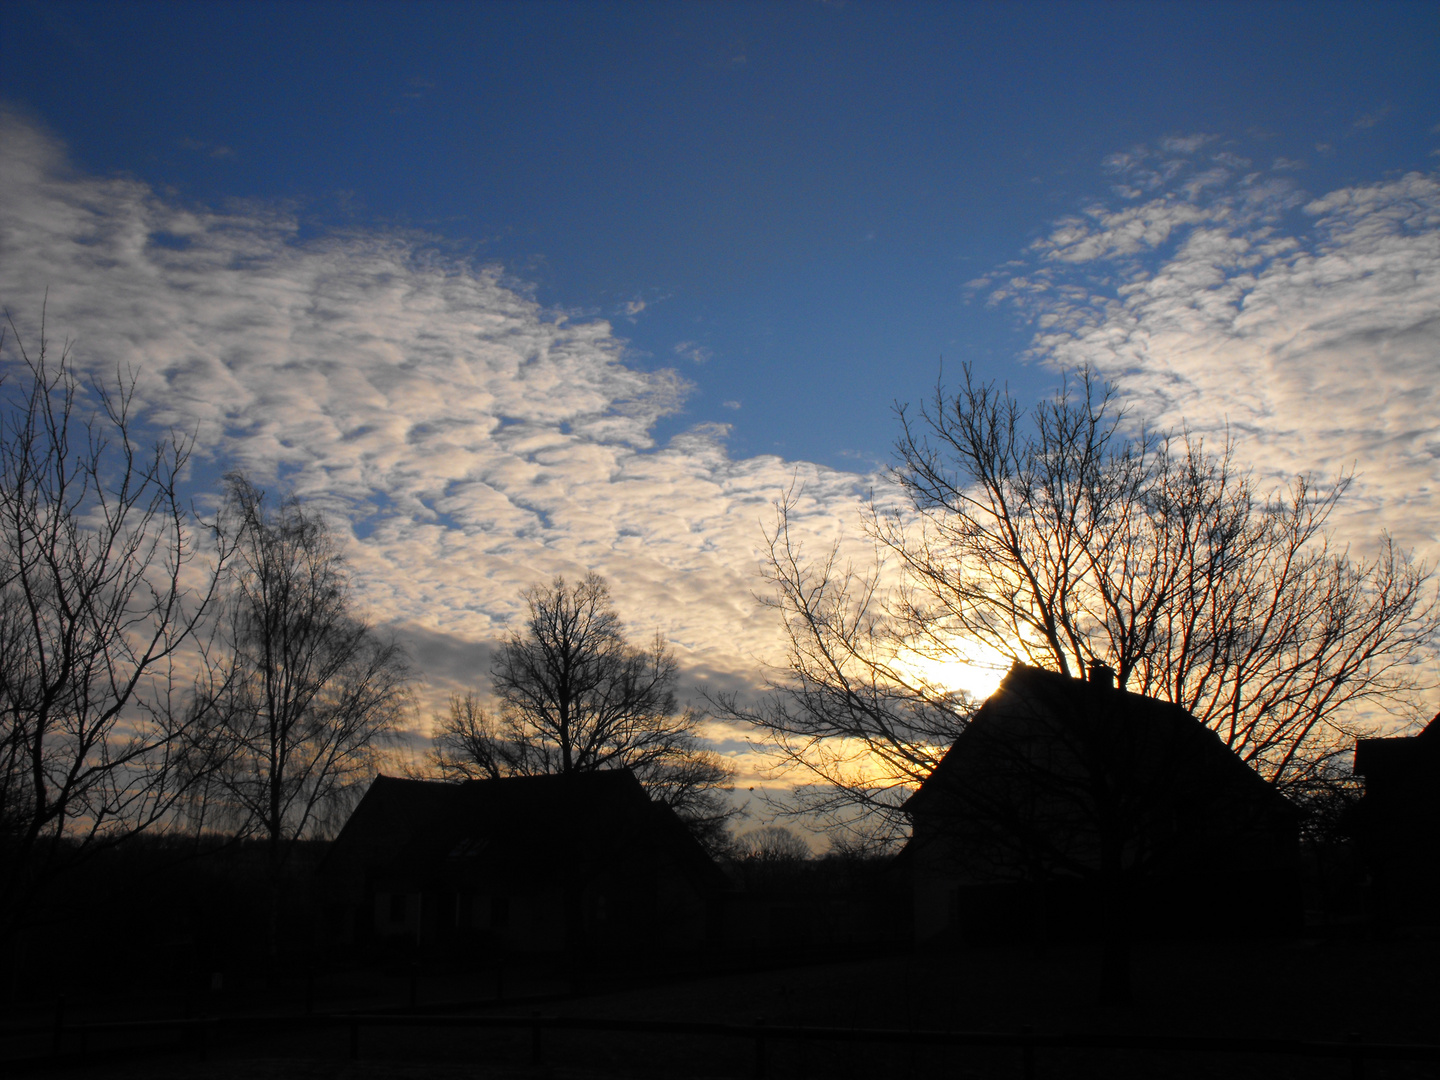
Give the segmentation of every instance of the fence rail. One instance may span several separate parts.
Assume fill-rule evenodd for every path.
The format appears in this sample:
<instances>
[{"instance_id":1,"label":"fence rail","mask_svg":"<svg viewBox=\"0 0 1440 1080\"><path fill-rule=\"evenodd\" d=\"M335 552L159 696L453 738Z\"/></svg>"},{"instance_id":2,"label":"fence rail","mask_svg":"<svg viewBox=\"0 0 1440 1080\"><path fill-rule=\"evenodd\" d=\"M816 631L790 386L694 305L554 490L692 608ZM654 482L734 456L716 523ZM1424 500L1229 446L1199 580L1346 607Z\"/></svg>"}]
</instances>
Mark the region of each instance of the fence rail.
<instances>
[{"instance_id":1,"label":"fence rail","mask_svg":"<svg viewBox=\"0 0 1440 1080\"><path fill-rule=\"evenodd\" d=\"M1440 1061L1440 1044L1370 1043L1353 1034L1347 1041L1325 1041L1269 1036L1194 1036L1066 1033L957 1031L772 1025L761 1019L749 1024L708 1021L671 1021L553 1015L516 1016L333 1013L309 1015L275 1015L81 1023L64 1023L58 1015L54 1027L5 1030L5 1040L50 1038L49 1054L0 1058L5 1066L43 1070L46 1066L78 1063L88 1055L63 1052L66 1045L102 1037L174 1031L181 1041L124 1048L127 1053L156 1053L189 1048L202 1058L221 1034L349 1029L349 1055L359 1058L361 1032L367 1028L453 1028L530 1030L532 1064L542 1064L545 1032L570 1031L706 1037L751 1042L754 1052L752 1074L762 1078L767 1072L767 1046L776 1042L864 1043L914 1046L1008 1048L1020 1051L1022 1076L1036 1078L1035 1050L1106 1050L1193 1054L1239 1054L1348 1060L1352 1078L1363 1078L1366 1060Z\"/></svg>"}]
</instances>

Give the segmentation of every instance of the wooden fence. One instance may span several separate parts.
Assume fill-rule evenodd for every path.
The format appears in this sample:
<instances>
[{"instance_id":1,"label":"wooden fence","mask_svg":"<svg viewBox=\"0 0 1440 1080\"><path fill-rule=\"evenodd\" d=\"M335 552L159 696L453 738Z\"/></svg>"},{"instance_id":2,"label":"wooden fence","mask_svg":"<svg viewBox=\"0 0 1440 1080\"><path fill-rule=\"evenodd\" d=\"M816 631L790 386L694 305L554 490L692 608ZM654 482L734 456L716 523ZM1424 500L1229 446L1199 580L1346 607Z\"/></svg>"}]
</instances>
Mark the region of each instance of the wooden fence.
<instances>
[{"instance_id":1,"label":"wooden fence","mask_svg":"<svg viewBox=\"0 0 1440 1080\"><path fill-rule=\"evenodd\" d=\"M1356 1035L1342 1042L1246 1036L1192 1037L1188 1036L1017 1032L977 1032L772 1025L758 1019L752 1024L531 1015L525 1016L378 1014L281 1015L66 1024L59 1013L52 1028L11 1029L0 1035L8 1045L28 1039L31 1051L0 1055L0 1063L8 1072L45 1071L130 1056L185 1050L203 1059L218 1042L256 1034L340 1029L349 1031L349 1056L357 1060L362 1054L362 1033L367 1029L440 1028L528 1030L532 1065L544 1064L546 1032L588 1032L700 1037L749 1043L753 1052L751 1076L767 1076L767 1050L776 1043L855 1043L917 1047L1013 1049L1016 1053L1019 1076L1032 1080L1040 1076L1035 1053L1040 1050L1098 1050L1190 1054L1269 1055L1348 1062L1351 1080L1363 1080L1366 1061L1440 1062L1440 1044L1400 1044L1363 1041ZM135 1038L151 1033L172 1033L165 1042L136 1044ZM104 1051L86 1049L102 1039L113 1044Z\"/></svg>"}]
</instances>

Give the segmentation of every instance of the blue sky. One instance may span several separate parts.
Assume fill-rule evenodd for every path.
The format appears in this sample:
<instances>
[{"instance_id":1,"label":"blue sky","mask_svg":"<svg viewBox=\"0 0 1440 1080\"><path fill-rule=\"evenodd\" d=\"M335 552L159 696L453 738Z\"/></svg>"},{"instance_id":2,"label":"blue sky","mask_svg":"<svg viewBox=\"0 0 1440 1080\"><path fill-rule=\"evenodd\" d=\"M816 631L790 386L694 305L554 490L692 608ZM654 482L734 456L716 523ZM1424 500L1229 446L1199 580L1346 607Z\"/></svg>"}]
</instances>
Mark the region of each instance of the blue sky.
<instances>
[{"instance_id":1,"label":"blue sky","mask_svg":"<svg viewBox=\"0 0 1440 1080\"><path fill-rule=\"evenodd\" d=\"M1434 5L1214 4L220 4L10 5L4 97L27 106L66 140L77 164L96 173L124 171L208 206L234 199L289 203L306 230L385 227L420 230L457 255L500 262L548 304L614 320L635 364L680 367L697 389L666 433L697 419L732 424L732 449L741 454L776 451L841 467L885 458L891 435L883 403L920 395L946 361L1006 367L1025 341L1011 314L968 302L962 284L1019 253L1050 220L1106 192L1105 157L1170 134L1215 133L1255 159L1301 161L1311 191L1434 165L1440 15Z\"/></svg>"},{"instance_id":2,"label":"blue sky","mask_svg":"<svg viewBox=\"0 0 1440 1080\"><path fill-rule=\"evenodd\" d=\"M816 543L840 535L894 440L893 401L914 400L964 361L1034 397L1079 363L1096 365L1146 417L1239 435L1246 460L1268 475L1356 468L1353 510L1336 523L1359 543L1386 527L1426 555L1439 551L1435 377L1440 355L1440 5L1303 3L747 4L11 4L6 7L0 86L0 303L27 329L48 286L51 327L76 338L79 362L107 371L121 358L145 372L152 418L198 430L209 457L197 483L238 462L267 482L279 474L353 526L352 558L376 613L410 633L433 692L483 680L485 652L524 584L555 572L606 572L632 627L665 631L692 675L744 684L774 641L768 614L749 601L769 501L799 474Z\"/></svg>"}]
</instances>

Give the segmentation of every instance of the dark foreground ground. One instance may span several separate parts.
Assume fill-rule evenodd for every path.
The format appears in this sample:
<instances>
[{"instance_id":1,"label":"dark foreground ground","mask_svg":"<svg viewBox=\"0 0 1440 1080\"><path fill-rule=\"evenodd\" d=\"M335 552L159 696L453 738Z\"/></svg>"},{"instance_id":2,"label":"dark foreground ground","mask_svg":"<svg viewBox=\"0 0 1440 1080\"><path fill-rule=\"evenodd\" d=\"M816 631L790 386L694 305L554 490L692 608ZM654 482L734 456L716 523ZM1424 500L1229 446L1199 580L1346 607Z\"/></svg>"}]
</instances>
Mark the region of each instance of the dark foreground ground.
<instances>
[{"instance_id":1,"label":"dark foreground ground","mask_svg":"<svg viewBox=\"0 0 1440 1080\"><path fill-rule=\"evenodd\" d=\"M377 973L324 977L305 987L315 1012L408 1008L412 992L418 1009L498 1015L639 1019L857 1028L1015 1032L1213 1036L1282 1036L1308 1040L1395 1043L1440 1042L1440 940L1153 944L1137 947L1134 968L1135 1002L1125 1008L1096 1004L1096 959L1088 949L998 949L820 963L722 975L674 977L661 982L574 994L557 978L509 976L506 1003L478 1004L495 993L494 975L424 973L416 977ZM546 1031L536 1066L530 1029L362 1028L353 1060L348 1027L280 1033L228 1029L209 1038L203 1061L194 1049L122 1060L94 1035L83 1049L104 1057L46 1073L76 1077L245 1080L456 1077L497 1078L746 1077L758 1069L754 1040L722 1036ZM776 1077L895 1077L1004 1078L1026 1076L1023 1054L1016 1047L939 1048L903 1043L885 1046L769 1039L762 1054L765 1074ZM1351 1061L1248 1054L1041 1048L1031 1059L1035 1078L1249 1077L1346 1078L1356 1075ZM234 987L188 1003L192 1013L303 1013L306 994L294 983L270 995ZM1440 1077L1440 1062L1366 1061L1364 1078ZM114 999L108 1009L94 1001L67 1006L66 1022L144 1013L144 1002ZM68 1053L80 1050L78 1035L63 1035Z\"/></svg>"}]
</instances>

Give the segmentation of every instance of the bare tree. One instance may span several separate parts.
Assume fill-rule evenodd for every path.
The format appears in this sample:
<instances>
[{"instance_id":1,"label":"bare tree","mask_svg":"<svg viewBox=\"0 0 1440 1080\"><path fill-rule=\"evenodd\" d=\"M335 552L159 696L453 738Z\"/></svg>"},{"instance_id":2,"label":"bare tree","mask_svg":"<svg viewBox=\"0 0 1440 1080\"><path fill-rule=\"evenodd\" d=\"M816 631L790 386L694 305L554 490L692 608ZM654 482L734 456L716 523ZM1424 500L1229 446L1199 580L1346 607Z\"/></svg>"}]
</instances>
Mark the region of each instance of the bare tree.
<instances>
[{"instance_id":1,"label":"bare tree","mask_svg":"<svg viewBox=\"0 0 1440 1080\"><path fill-rule=\"evenodd\" d=\"M508 633L491 667L491 686L499 705L498 717L483 710L473 693L452 698L448 714L437 719L433 759L442 776L468 778L584 772L608 768L629 768L653 798L673 808L703 843L719 844L727 821L736 813L723 794L730 789L731 771L718 754L703 747L700 738L701 713L679 706L674 689L677 673L674 657L658 634L647 649L630 647L604 581L592 572L573 587L559 576L548 586L536 586L525 593L528 614L523 626Z\"/></svg>"},{"instance_id":2,"label":"bare tree","mask_svg":"<svg viewBox=\"0 0 1440 1080\"><path fill-rule=\"evenodd\" d=\"M290 841L323 829L376 767L377 753L392 737L409 703L409 664L399 645L381 638L354 610L345 562L321 516L308 512L293 496L271 507L262 491L240 475L229 475L227 515L239 545L229 619L230 670L218 716L227 761L218 778L219 798L240 836L259 834L268 844L272 870L283 862Z\"/></svg>"},{"instance_id":3,"label":"bare tree","mask_svg":"<svg viewBox=\"0 0 1440 1080\"><path fill-rule=\"evenodd\" d=\"M1038 409L1031 434L1013 397L972 379L967 369L964 389L949 398L939 389L918 430L903 417L894 478L923 524L910 530L894 515L876 523L882 543L901 558L913 587L899 611L908 633L924 632L931 649L950 639L979 640L1011 658L1078 675L1094 659L1115 668L1120 686L1179 704L1216 731L1234 752L1280 786L1305 779L1354 739L1349 724L1358 706L1406 699L1421 688L1416 672L1440 625L1428 568L1416 565L1383 535L1375 560L1361 560L1333 547L1324 526L1350 479L1319 487L1303 476L1286 488L1262 496L1252 474L1237 467L1230 442L1211 455L1197 437L1139 432L1127 439L1113 393L1082 372L1079 385Z\"/></svg>"},{"instance_id":4,"label":"bare tree","mask_svg":"<svg viewBox=\"0 0 1440 1080\"><path fill-rule=\"evenodd\" d=\"M939 387L917 417L900 408L901 432L891 473L902 507L868 515L878 563L862 573L841 564L835 551L815 562L795 542L790 525L794 494L779 505L767 571L790 638L789 665L760 709L728 708L757 724L788 760L814 780L797 805L843 819L856 805L877 808L897 831L904 831L898 804L961 730L974 704L917 674L915 660L964 661L979 647L987 654L1074 675L1096 660L1116 669L1120 686L1181 705L1214 730L1235 753L1280 787L1305 782L1350 744L1360 711L1413 698L1440 619L1430 574L1383 537L1374 560L1357 559L1330 543L1325 522L1348 486L1348 477L1319 488L1306 477L1265 496L1226 443L1216 455L1189 433L1159 434L1129 425L1112 392L1085 372L1028 416L1009 392L975 380L969 368L957 393ZM885 561L898 585L882 591Z\"/></svg>"},{"instance_id":5,"label":"bare tree","mask_svg":"<svg viewBox=\"0 0 1440 1080\"><path fill-rule=\"evenodd\" d=\"M805 840L791 829L776 825L766 825L746 832L735 838L736 857L742 861L764 864L791 863L807 860L813 858L813 851Z\"/></svg>"},{"instance_id":6,"label":"bare tree","mask_svg":"<svg viewBox=\"0 0 1440 1080\"><path fill-rule=\"evenodd\" d=\"M82 854L167 822L188 786L211 766L194 734L207 719L192 690L204 665L205 631L228 550L223 541L203 542L216 531L195 518L176 490L192 444L173 431L147 443L132 410L134 378L83 385L70 368L68 350L52 361L43 329L38 355L31 357L17 341L18 374L5 379L0 414L0 908L12 931L50 874Z\"/></svg>"},{"instance_id":7,"label":"bare tree","mask_svg":"<svg viewBox=\"0 0 1440 1080\"><path fill-rule=\"evenodd\" d=\"M793 488L776 504L777 520L767 537L768 557L762 568L772 592L759 599L777 611L786 634L787 668L769 674L762 702L754 707L734 695L721 695L711 702L719 713L738 723L748 723L758 733L755 741L776 759L775 770L794 785L785 798L771 801L772 809L808 816L828 829L834 842L864 851L888 850L908 832L908 823L900 808L912 790L930 774L976 705L965 692L925 679L882 586L884 553L877 551L875 564L862 570L842 560L838 544L813 560L792 529L792 515L804 493Z\"/></svg>"},{"instance_id":8,"label":"bare tree","mask_svg":"<svg viewBox=\"0 0 1440 1080\"><path fill-rule=\"evenodd\" d=\"M431 767L445 780L498 779L509 772L508 758L499 725L492 713L485 709L473 690L462 694L451 694L447 713L442 717L436 717L429 758Z\"/></svg>"}]
</instances>

